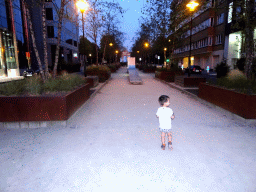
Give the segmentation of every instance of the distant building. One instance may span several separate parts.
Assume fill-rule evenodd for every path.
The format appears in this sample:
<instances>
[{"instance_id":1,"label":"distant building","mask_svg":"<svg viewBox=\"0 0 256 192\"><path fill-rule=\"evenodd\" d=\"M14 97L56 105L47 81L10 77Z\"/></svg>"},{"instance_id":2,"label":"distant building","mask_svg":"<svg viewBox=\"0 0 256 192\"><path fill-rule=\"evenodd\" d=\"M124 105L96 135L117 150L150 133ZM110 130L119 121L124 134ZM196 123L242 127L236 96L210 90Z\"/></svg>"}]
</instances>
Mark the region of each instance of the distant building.
<instances>
[{"instance_id":1,"label":"distant building","mask_svg":"<svg viewBox=\"0 0 256 192\"><path fill-rule=\"evenodd\" d=\"M242 30L244 26L243 20L241 19L243 14L245 14L244 9L242 6L241 2L246 2L241 0L239 4L234 1L228 1L228 3L227 8L228 6L227 14L227 18L226 22L227 22L226 26L225 47L225 57L227 60L228 65L233 66L236 64L237 60L241 58L242 57L246 57L245 52L246 43L244 35L242 34ZM256 29L254 29L254 51L256 51Z\"/></svg>"},{"instance_id":2,"label":"distant building","mask_svg":"<svg viewBox=\"0 0 256 192\"><path fill-rule=\"evenodd\" d=\"M24 25L23 9L22 2L19 0L12 1L10 0L4 1L6 0L0 0L0 8L1 12L0 17L0 79L7 78L12 78L20 76L19 68L27 65L27 61L26 59L25 52L27 51L28 45L26 37L26 25Z\"/></svg>"},{"instance_id":3,"label":"distant building","mask_svg":"<svg viewBox=\"0 0 256 192\"><path fill-rule=\"evenodd\" d=\"M123 51L121 55L120 62L127 62L127 58L130 57L130 51L129 53L126 49L125 51Z\"/></svg>"},{"instance_id":4,"label":"distant building","mask_svg":"<svg viewBox=\"0 0 256 192\"><path fill-rule=\"evenodd\" d=\"M224 57L225 33L225 29L227 14L225 7L226 5L225 1L219 1L217 3L213 0L212 1L208 1L206 6L193 14L192 19L192 25L191 48L191 65L198 65L205 69L208 66L213 69ZM177 40L178 38L178 43L174 45L173 53L173 57L179 64L184 66L184 68L188 67L188 62L190 47L190 29L191 19L192 18L188 17L183 20L180 20L172 36L176 35ZM185 1L180 0L178 1L173 1L173 3L180 4L185 3ZM181 10L172 10L180 13L180 15L185 13L183 9L181 14ZM185 11L189 12L189 10L185 10Z\"/></svg>"},{"instance_id":5,"label":"distant building","mask_svg":"<svg viewBox=\"0 0 256 192\"><path fill-rule=\"evenodd\" d=\"M24 3L32 4L31 0L0 0L0 8L1 12L0 17L0 77L2 78L17 77L21 75L22 70L28 68L28 61L26 58L26 52L29 53L31 60L31 66L34 70L38 69L38 65L32 45L28 23L28 18L26 17ZM65 10L61 35L60 52L60 59L64 59L67 62L79 62L79 54L78 49L79 37L78 14L74 1L70 1L68 5L65 6ZM48 56L49 68L53 67L55 57L55 53L57 41L57 35L58 17L57 12L59 12L61 0L57 0L53 2L51 0L47 0L46 5L46 16L47 34ZM36 43L42 64L44 63L42 25L42 6L35 5L30 11L31 18L36 40Z\"/></svg>"},{"instance_id":6,"label":"distant building","mask_svg":"<svg viewBox=\"0 0 256 192\"><path fill-rule=\"evenodd\" d=\"M68 63L75 62L73 63L79 62L79 57L78 59L79 54L78 50L79 36L78 13L77 9L76 9L74 1L72 0L65 7L63 22L61 36L59 59L63 59ZM53 2L50 0L46 0L46 23L47 27L48 61L50 67L53 67L55 59L55 54L57 41L58 29L58 16L57 12L60 10L61 0L56 0ZM41 7L36 7L32 10L32 21L35 26L36 31L35 31L37 39L37 45L40 49L41 53L39 54L43 56L42 31L42 24ZM42 59L43 62L43 58Z\"/></svg>"}]
</instances>

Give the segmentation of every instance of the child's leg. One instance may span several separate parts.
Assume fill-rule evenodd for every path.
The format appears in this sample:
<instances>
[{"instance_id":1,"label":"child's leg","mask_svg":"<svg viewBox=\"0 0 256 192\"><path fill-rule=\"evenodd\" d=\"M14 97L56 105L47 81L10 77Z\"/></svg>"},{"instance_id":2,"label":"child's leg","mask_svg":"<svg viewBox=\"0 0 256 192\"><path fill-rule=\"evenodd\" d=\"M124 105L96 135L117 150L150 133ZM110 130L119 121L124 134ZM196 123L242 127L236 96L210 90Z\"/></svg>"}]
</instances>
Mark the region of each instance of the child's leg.
<instances>
[{"instance_id":1,"label":"child's leg","mask_svg":"<svg viewBox=\"0 0 256 192\"><path fill-rule=\"evenodd\" d=\"M161 132L161 138L162 144L165 144L165 136L166 136L165 132Z\"/></svg>"},{"instance_id":2,"label":"child's leg","mask_svg":"<svg viewBox=\"0 0 256 192\"><path fill-rule=\"evenodd\" d=\"M167 135L168 133L168 142L172 142L172 132L168 132Z\"/></svg>"},{"instance_id":3,"label":"child's leg","mask_svg":"<svg viewBox=\"0 0 256 192\"><path fill-rule=\"evenodd\" d=\"M167 135L168 133L168 146L169 150L172 150L173 149L172 144L172 132L168 132Z\"/></svg>"}]
</instances>

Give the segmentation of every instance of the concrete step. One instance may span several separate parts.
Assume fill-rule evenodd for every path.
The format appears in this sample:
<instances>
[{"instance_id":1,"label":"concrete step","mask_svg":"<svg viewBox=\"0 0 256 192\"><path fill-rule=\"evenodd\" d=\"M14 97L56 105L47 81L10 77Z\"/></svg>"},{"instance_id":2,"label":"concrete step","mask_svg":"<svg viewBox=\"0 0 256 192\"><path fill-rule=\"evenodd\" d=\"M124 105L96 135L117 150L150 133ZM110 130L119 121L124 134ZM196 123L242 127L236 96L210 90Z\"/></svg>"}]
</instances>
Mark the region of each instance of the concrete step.
<instances>
[{"instance_id":1,"label":"concrete step","mask_svg":"<svg viewBox=\"0 0 256 192\"><path fill-rule=\"evenodd\" d=\"M130 68L128 70L129 76L129 80L131 84L142 84L142 80L138 73L136 69Z\"/></svg>"}]
</instances>

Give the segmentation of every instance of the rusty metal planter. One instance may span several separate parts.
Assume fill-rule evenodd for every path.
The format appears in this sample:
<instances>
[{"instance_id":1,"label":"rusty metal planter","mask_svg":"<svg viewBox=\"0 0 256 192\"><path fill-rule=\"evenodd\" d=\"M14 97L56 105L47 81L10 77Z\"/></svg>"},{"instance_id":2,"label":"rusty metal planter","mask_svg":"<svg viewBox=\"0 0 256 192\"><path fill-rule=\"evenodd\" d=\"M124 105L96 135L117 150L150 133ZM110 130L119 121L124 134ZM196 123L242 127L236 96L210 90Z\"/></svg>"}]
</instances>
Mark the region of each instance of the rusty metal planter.
<instances>
[{"instance_id":1,"label":"rusty metal planter","mask_svg":"<svg viewBox=\"0 0 256 192\"><path fill-rule=\"evenodd\" d=\"M216 105L225 109L242 117L246 119L256 119L256 95L248 95L240 93L230 90L214 86L204 83L200 83L199 88L199 93L198 97L203 99Z\"/></svg>"},{"instance_id":2,"label":"rusty metal planter","mask_svg":"<svg viewBox=\"0 0 256 192\"><path fill-rule=\"evenodd\" d=\"M184 80L184 87L198 87L201 82L206 82L206 78L198 77L185 77Z\"/></svg>"},{"instance_id":3,"label":"rusty metal planter","mask_svg":"<svg viewBox=\"0 0 256 192\"><path fill-rule=\"evenodd\" d=\"M85 84L85 85L77 89L72 92L62 96L0 96L0 103L1 107L0 112L0 122L4 122L27 121L47 121L66 120L87 100L88 100L90 96L89 91L89 84Z\"/></svg>"}]
</instances>

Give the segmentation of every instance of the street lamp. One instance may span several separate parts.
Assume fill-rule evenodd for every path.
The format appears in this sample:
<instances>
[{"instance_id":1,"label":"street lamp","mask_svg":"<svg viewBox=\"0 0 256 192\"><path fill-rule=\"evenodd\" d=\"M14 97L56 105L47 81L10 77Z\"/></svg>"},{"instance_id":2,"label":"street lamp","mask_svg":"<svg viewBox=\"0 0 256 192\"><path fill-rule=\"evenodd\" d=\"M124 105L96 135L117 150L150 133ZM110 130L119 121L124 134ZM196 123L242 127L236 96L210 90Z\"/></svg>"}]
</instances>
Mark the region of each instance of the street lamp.
<instances>
[{"instance_id":1,"label":"street lamp","mask_svg":"<svg viewBox=\"0 0 256 192\"><path fill-rule=\"evenodd\" d=\"M190 28L190 48L189 53L188 68L188 77L190 77L190 73L191 59L191 45L192 29L192 13L199 4L197 2L193 1L192 1L186 5L188 7L191 12Z\"/></svg>"},{"instance_id":2,"label":"street lamp","mask_svg":"<svg viewBox=\"0 0 256 192\"><path fill-rule=\"evenodd\" d=\"M115 51L116 55L116 61L117 63L117 58L118 50Z\"/></svg>"},{"instance_id":3,"label":"street lamp","mask_svg":"<svg viewBox=\"0 0 256 192\"><path fill-rule=\"evenodd\" d=\"M164 66L167 67L166 64L166 54L167 48L164 48Z\"/></svg>"},{"instance_id":4,"label":"street lamp","mask_svg":"<svg viewBox=\"0 0 256 192\"><path fill-rule=\"evenodd\" d=\"M90 62L92 65L92 57L91 59L92 54L89 54L89 55L91 62Z\"/></svg>"},{"instance_id":5,"label":"street lamp","mask_svg":"<svg viewBox=\"0 0 256 192\"><path fill-rule=\"evenodd\" d=\"M111 44L110 42L109 46L113 46L112 42Z\"/></svg>"},{"instance_id":6,"label":"street lamp","mask_svg":"<svg viewBox=\"0 0 256 192\"><path fill-rule=\"evenodd\" d=\"M144 45L147 49L149 47L149 43L145 43ZM146 59L145 60L147 65L147 53L146 55Z\"/></svg>"},{"instance_id":7,"label":"street lamp","mask_svg":"<svg viewBox=\"0 0 256 192\"><path fill-rule=\"evenodd\" d=\"M83 38L83 44L84 50L83 50L85 53L85 43L84 28L84 18L83 13L84 15L85 10L87 10L89 6L88 3L82 0L79 0L76 4L77 8L79 9L82 14L82 22ZM83 55L84 71L85 73L86 69L85 66L86 68L84 61L85 63L85 55Z\"/></svg>"}]
</instances>

